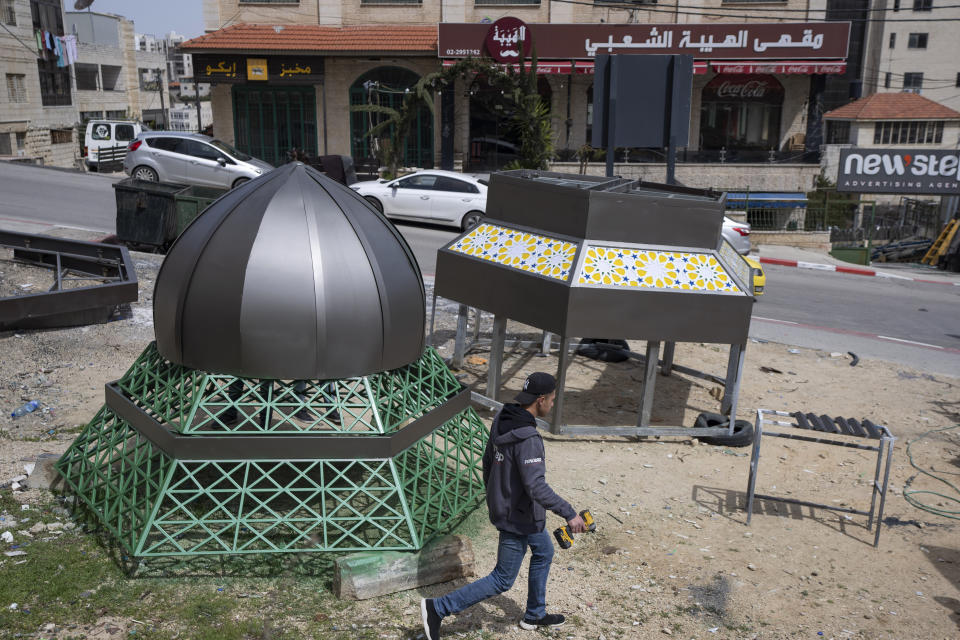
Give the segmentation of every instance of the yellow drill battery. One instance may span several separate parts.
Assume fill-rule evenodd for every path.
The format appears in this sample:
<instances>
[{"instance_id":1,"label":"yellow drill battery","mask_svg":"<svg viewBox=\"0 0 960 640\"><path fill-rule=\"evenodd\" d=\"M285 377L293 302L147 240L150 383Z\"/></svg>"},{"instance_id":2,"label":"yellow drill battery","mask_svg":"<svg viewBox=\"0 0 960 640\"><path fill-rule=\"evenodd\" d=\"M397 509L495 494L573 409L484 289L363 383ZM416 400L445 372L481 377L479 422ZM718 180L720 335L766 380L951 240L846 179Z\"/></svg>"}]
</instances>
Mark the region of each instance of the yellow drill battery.
<instances>
[{"instance_id":1,"label":"yellow drill battery","mask_svg":"<svg viewBox=\"0 0 960 640\"><path fill-rule=\"evenodd\" d=\"M563 549L569 549L573 543L573 539L566 524L554 530L553 534L559 545ZM588 532L592 532L596 530L596 523L589 510L584 510L579 513L584 522Z\"/></svg>"}]
</instances>

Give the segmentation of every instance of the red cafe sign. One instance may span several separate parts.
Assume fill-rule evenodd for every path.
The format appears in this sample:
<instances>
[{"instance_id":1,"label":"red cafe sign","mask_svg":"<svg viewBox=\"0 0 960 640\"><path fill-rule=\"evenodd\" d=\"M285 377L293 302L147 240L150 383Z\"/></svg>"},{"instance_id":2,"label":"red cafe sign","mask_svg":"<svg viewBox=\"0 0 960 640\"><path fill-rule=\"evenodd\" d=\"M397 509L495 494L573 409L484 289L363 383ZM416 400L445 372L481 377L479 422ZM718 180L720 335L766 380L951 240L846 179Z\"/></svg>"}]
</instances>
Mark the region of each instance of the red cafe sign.
<instances>
[{"instance_id":1,"label":"red cafe sign","mask_svg":"<svg viewBox=\"0 0 960 640\"><path fill-rule=\"evenodd\" d=\"M782 101L784 92L783 87L777 79L769 75L727 75L721 74L712 79L703 89L703 101L728 102L748 101L753 102L770 102L777 103Z\"/></svg>"},{"instance_id":2,"label":"red cafe sign","mask_svg":"<svg viewBox=\"0 0 960 640\"><path fill-rule=\"evenodd\" d=\"M520 19L512 17L503 17L494 22L490 27L485 39L486 52L496 61L502 63L512 63L517 62L522 54L525 59L530 57L532 41L527 25Z\"/></svg>"},{"instance_id":3,"label":"red cafe sign","mask_svg":"<svg viewBox=\"0 0 960 640\"><path fill-rule=\"evenodd\" d=\"M513 40L515 29L523 29L523 38L517 32L517 42L535 42L538 60L591 60L598 54L688 54L699 60L846 60L850 27L848 22L788 23L652 24L524 24L517 18L511 27L506 25L494 33L492 25L469 23L439 23L438 28L438 53L440 58L455 58L482 55L482 51L488 51L489 37L498 36L494 46L502 51L511 51L506 40Z\"/></svg>"}]
</instances>

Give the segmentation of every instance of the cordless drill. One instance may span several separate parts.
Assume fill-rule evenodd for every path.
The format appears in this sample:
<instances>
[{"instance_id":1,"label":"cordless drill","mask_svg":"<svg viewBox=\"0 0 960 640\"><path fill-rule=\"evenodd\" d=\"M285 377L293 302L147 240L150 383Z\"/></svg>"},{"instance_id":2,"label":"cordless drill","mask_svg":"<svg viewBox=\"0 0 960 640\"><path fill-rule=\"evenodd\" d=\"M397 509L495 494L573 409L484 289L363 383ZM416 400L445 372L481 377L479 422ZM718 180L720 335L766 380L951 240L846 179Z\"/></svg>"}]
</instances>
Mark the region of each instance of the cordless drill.
<instances>
[{"instance_id":1,"label":"cordless drill","mask_svg":"<svg viewBox=\"0 0 960 640\"><path fill-rule=\"evenodd\" d=\"M566 524L554 530L553 534L562 549L567 549L571 547L573 543L573 538ZM588 532L594 532L596 529L596 523L589 510L584 510L579 513L584 522Z\"/></svg>"}]
</instances>

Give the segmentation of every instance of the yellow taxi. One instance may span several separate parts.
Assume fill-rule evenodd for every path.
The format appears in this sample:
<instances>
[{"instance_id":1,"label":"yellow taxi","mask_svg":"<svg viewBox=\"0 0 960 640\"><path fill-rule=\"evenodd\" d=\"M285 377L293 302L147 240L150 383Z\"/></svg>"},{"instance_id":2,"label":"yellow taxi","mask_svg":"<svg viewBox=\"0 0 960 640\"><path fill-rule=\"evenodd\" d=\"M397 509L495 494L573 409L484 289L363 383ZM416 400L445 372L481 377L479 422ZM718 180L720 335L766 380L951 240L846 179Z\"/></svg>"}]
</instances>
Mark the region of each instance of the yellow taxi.
<instances>
[{"instance_id":1,"label":"yellow taxi","mask_svg":"<svg viewBox=\"0 0 960 640\"><path fill-rule=\"evenodd\" d=\"M744 256L744 260L750 265L753 273L753 296L759 296L763 295L765 287L765 275L761 263L757 260L748 256Z\"/></svg>"}]
</instances>

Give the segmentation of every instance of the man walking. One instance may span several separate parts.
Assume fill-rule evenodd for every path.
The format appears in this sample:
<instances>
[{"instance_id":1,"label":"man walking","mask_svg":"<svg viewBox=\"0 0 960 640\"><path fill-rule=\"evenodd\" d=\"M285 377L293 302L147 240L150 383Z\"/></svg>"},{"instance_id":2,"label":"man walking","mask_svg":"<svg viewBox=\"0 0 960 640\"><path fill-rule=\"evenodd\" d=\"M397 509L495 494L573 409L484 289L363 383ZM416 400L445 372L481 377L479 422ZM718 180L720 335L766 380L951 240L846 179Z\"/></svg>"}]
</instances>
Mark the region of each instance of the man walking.
<instances>
[{"instance_id":1,"label":"man walking","mask_svg":"<svg viewBox=\"0 0 960 640\"><path fill-rule=\"evenodd\" d=\"M585 523L570 504L555 493L545 482L545 458L543 441L536 429L536 418L548 416L554 404L556 381L550 374L538 372L528 376L514 404L506 404L493 422L483 459L483 471L490 521L500 531L497 564L489 575L439 598L421 600L421 612L427 640L439 640L442 618L461 611L481 601L504 592L511 588L519 572L527 547L531 549L526 610L518 626L526 630L563 625L564 615L546 613L546 583L554 552L553 543L545 528L545 513L547 508L567 520L571 533L585 532Z\"/></svg>"}]
</instances>

